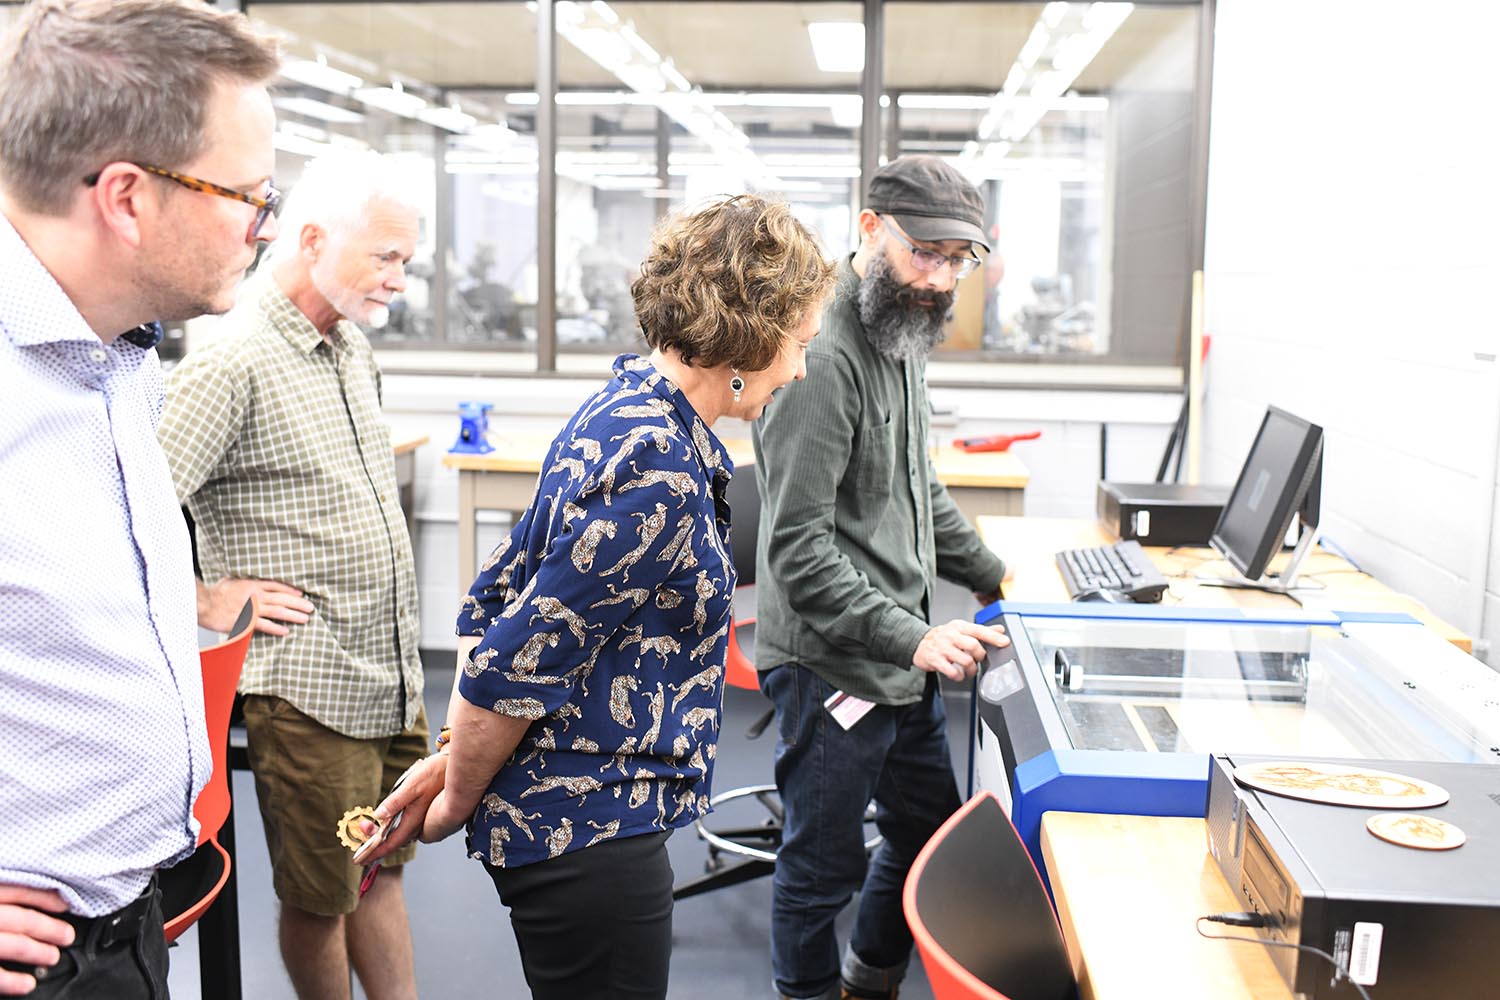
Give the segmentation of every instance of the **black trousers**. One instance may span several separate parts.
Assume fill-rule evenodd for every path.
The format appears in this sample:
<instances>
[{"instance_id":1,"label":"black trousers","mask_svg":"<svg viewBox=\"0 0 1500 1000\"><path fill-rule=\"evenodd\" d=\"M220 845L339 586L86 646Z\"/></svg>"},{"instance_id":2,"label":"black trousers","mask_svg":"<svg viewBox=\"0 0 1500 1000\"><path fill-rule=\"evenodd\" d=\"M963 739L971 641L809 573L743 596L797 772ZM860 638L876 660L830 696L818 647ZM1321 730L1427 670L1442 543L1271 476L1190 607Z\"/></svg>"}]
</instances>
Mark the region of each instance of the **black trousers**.
<instances>
[{"instance_id":1,"label":"black trousers","mask_svg":"<svg viewBox=\"0 0 1500 1000\"><path fill-rule=\"evenodd\" d=\"M665 1000L670 960L673 874L665 845L671 831L604 842L545 861L510 869L485 865L510 916L528 986L536 1000Z\"/></svg>"},{"instance_id":2,"label":"black trousers","mask_svg":"<svg viewBox=\"0 0 1500 1000\"><path fill-rule=\"evenodd\" d=\"M168 961L160 894L154 877L140 898L112 914L88 919L68 914L63 917L75 926L75 943L61 950L61 957L57 965L42 969L6 962L5 968L36 975L37 988L28 995L29 1000L48 1000L52 998L108 998L112 1000L168 1000Z\"/></svg>"}]
</instances>

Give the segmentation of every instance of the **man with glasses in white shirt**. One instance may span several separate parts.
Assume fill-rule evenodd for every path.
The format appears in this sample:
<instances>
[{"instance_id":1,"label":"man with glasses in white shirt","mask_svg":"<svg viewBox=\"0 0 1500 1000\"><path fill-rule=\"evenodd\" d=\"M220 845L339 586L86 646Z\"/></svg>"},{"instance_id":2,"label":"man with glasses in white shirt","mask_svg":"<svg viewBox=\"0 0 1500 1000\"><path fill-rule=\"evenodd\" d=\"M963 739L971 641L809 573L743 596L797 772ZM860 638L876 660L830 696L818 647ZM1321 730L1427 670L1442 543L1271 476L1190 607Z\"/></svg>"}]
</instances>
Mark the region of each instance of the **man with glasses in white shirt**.
<instances>
[{"instance_id":1,"label":"man with glasses in white shirt","mask_svg":"<svg viewBox=\"0 0 1500 1000\"><path fill-rule=\"evenodd\" d=\"M0 995L165 998L167 957L156 871L192 854L199 830L190 810L212 767L205 727L189 541L155 431L162 403L158 323L227 310L259 243L274 239L273 110L265 84L279 66L275 42L252 31L246 18L187 0L34 0L0 41L0 435Z\"/></svg>"},{"instance_id":2,"label":"man with glasses in white shirt","mask_svg":"<svg viewBox=\"0 0 1500 1000\"><path fill-rule=\"evenodd\" d=\"M758 544L756 659L762 687L775 705L778 729L775 775L786 817L774 875L771 945L774 985L785 998L894 997L913 945L901 909L902 883L916 853L959 803L937 674L961 681L973 675L987 649L1008 642L1002 631L961 619L931 626L931 581L935 574L966 586L984 603L996 599L1004 570L951 500L932 470L925 367L928 354L943 337L960 279L980 264L975 247L985 247L982 196L961 174L935 156L905 156L876 172L858 222L860 246L840 267L836 292L807 356L808 378L787 388L752 428L762 511ZM833 921L857 891L861 896L848 950L840 957ZM866 863L863 817L873 799L883 843Z\"/></svg>"}]
</instances>

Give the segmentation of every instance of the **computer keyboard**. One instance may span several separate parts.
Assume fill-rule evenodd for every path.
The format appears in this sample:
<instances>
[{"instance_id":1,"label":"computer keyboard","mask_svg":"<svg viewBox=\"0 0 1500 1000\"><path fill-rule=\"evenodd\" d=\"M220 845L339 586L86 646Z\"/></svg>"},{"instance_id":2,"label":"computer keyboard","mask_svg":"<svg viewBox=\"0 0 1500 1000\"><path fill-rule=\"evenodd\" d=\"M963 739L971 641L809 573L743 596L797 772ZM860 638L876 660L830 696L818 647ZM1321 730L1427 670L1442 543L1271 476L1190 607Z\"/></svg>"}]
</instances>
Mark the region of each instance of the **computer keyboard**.
<instances>
[{"instance_id":1,"label":"computer keyboard","mask_svg":"<svg viewBox=\"0 0 1500 1000\"><path fill-rule=\"evenodd\" d=\"M1055 560L1072 599L1106 592L1140 603L1159 602L1169 583L1145 554L1140 544L1134 540L1123 540L1108 546L1063 550L1056 553Z\"/></svg>"}]
</instances>

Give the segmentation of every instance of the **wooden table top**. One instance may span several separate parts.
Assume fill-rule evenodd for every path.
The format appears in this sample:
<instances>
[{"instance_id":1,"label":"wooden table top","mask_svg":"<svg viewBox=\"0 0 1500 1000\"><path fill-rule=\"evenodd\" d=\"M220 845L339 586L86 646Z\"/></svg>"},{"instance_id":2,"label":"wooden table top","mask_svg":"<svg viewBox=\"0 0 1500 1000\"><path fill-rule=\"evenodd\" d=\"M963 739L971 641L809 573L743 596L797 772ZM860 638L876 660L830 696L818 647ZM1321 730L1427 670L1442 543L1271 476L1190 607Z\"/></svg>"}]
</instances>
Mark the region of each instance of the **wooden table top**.
<instances>
[{"instance_id":1,"label":"wooden table top","mask_svg":"<svg viewBox=\"0 0 1500 1000\"><path fill-rule=\"evenodd\" d=\"M1069 952L1084 1000L1161 1000L1165 998L1212 998L1216 1000L1291 1000L1292 995L1263 945L1210 940L1197 934L1196 919L1204 914L1243 910L1207 849L1206 826L1202 818L1133 816L1052 811L1042 815L1042 849ZM1254 929L1205 924L1207 934L1253 937Z\"/></svg>"},{"instance_id":2,"label":"wooden table top","mask_svg":"<svg viewBox=\"0 0 1500 1000\"><path fill-rule=\"evenodd\" d=\"M393 453L399 455L411 452L428 443L430 439L430 435L419 435L400 438L393 437Z\"/></svg>"},{"instance_id":3,"label":"wooden table top","mask_svg":"<svg viewBox=\"0 0 1500 1000\"><path fill-rule=\"evenodd\" d=\"M1029 483L1029 471L1020 458L1012 451L985 452L964 452L953 446L939 444L932 451L934 466L940 481L949 487L971 487L1013 489L1024 489Z\"/></svg>"}]
</instances>

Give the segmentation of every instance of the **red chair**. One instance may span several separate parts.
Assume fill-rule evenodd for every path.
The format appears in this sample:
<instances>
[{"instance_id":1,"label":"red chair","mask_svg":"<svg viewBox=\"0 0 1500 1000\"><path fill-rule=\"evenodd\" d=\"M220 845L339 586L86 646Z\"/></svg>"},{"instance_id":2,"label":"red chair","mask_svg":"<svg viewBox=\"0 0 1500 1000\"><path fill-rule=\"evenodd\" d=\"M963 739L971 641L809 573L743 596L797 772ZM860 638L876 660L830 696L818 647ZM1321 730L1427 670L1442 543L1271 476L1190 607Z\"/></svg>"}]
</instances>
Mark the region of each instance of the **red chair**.
<instances>
[{"instance_id":1,"label":"red chair","mask_svg":"<svg viewBox=\"0 0 1500 1000\"><path fill-rule=\"evenodd\" d=\"M207 912L217 898L224 902L209 915L218 917L211 931L208 918L200 932L200 971L204 997L239 997L237 915L234 911L232 806L228 762L228 738L232 708L257 613L253 598L245 603L228 639L200 650L206 722L212 760L212 774L192 807L201 828L195 854L160 874L166 938L170 944Z\"/></svg>"},{"instance_id":2,"label":"red chair","mask_svg":"<svg viewBox=\"0 0 1500 1000\"><path fill-rule=\"evenodd\" d=\"M1051 901L1023 842L993 792L976 795L943 824L919 853L904 884L903 907L936 1000L1077 1000L1076 981Z\"/></svg>"}]
</instances>

